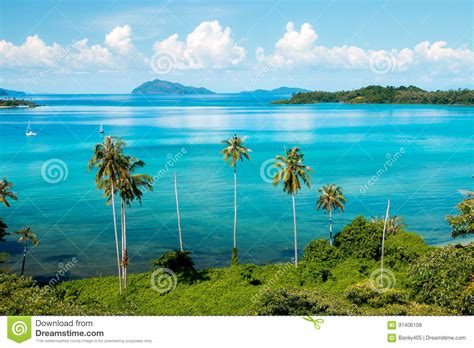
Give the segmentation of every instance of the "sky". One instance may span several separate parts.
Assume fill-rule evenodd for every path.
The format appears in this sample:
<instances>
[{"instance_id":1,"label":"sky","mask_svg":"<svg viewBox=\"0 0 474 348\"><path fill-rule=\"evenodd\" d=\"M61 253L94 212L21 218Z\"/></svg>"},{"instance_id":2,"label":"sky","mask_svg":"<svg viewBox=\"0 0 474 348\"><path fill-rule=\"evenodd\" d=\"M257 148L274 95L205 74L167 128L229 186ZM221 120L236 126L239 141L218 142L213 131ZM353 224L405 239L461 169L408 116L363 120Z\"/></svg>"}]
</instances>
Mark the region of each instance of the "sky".
<instances>
[{"instance_id":1,"label":"sky","mask_svg":"<svg viewBox=\"0 0 474 348\"><path fill-rule=\"evenodd\" d=\"M203 86L217 92L235 92L260 88L267 89L286 86L328 91L359 88L370 84L391 85L415 85L429 90L474 87L473 2L466 0L447 1L433 0L397 0L247 1L197 1L43 0L0 0L0 87L34 93L127 93L145 81L160 79L199 87Z\"/></svg>"}]
</instances>

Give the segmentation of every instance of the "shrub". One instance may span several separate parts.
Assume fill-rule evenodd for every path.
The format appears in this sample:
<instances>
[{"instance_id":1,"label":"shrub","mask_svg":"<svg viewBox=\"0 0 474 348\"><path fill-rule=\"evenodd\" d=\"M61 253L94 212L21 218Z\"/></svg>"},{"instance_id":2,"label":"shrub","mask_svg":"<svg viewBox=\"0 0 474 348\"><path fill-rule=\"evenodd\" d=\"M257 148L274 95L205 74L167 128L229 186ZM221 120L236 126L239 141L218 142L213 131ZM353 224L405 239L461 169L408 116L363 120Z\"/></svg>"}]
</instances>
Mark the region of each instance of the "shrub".
<instances>
[{"instance_id":1,"label":"shrub","mask_svg":"<svg viewBox=\"0 0 474 348\"><path fill-rule=\"evenodd\" d=\"M399 268L412 262L430 250L429 246L425 244L422 237L413 233L402 232L394 235L391 235L386 238L384 252L386 266L395 269Z\"/></svg>"},{"instance_id":2,"label":"shrub","mask_svg":"<svg viewBox=\"0 0 474 348\"><path fill-rule=\"evenodd\" d=\"M81 315L92 314L93 310L87 310L87 308L76 303L69 299L59 296L53 288L47 287L40 287L31 278L0 274L0 315Z\"/></svg>"},{"instance_id":3,"label":"shrub","mask_svg":"<svg viewBox=\"0 0 474 348\"><path fill-rule=\"evenodd\" d=\"M267 290L259 296L257 303L255 305L255 314L260 315L352 315L356 313L357 307L348 303L343 300L333 296L324 296L314 290L300 289L287 289L280 288Z\"/></svg>"},{"instance_id":4,"label":"shrub","mask_svg":"<svg viewBox=\"0 0 474 348\"><path fill-rule=\"evenodd\" d=\"M167 268L171 270L176 273L186 273L191 271L195 271L194 267L194 263L188 252L174 251L169 251L164 254L158 259L152 260L152 263L155 268Z\"/></svg>"},{"instance_id":5,"label":"shrub","mask_svg":"<svg viewBox=\"0 0 474 348\"><path fill-rule=\"evenodd\" d=\"M343 258L342 252L334 246L331 246L328 241L320 239L316 240L312 240L304 250L303 258L302 260L307 262L311 262L315 263L322 264L333 267L339 260Z\"/></svg>"},{"instance_id":6,"label":"shrub","mask_svg":"<svg viewBox=\"0 0 474 348\"><path fill-rule=\"evenodd\" d=\"M377 260L380 259L381 253L381 245L383 228L380 224L367 221L364 217L359 216L348 225L339 233L335 237L335 246L339 248L347 257L352 257L373 259Z\"/></svg>"},{"instance_id":7,"label":"shrub","mask_svg":"<svg viewBox=\"0 0 474 348\"><path fill-rule=\"evenodd\" d=\"M455 309L460 309L460 305L463 301L463 293L467 287L472 286L472 276L474 269L474 242L466 246L449 246L438 248L422 256L411 265L408 270L408 285L411 291L412 296L416 301L431 304L435 304L443 307ZM463 311L470 310L464 307Z\"/></svg>"},{"instance_id":8,"label":"shrub","mask_svg":"<svg viewBox=\"0 0 474 348\"><path fill-rule=\"evenodd\" d=\"M370 280L366 280L366 281L358 283L348 287L346 290L346 298L353 303L358 305L367 304L373 307L383 307L390 304L406 304L408 301L408 293L404 291L392 288L382 289L378 289L372 284Z\"/></svg>"}]
</instances>

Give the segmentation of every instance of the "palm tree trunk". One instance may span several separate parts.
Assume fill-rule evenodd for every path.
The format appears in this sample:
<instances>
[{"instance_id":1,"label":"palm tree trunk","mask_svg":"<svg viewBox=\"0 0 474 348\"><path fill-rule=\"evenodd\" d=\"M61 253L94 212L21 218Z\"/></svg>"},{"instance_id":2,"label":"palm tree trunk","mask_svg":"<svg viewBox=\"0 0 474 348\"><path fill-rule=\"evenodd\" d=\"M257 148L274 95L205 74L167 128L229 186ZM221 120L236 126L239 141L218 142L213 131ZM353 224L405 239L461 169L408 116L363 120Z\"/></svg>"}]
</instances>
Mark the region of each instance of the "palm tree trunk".
<instances>
[{"instance_id":1,"label":"palm tree trunk","mask_svg":"<svg viewBox=\"0 0 474 348\"><path fill-rule=\"evenodd\" d=\"M126 288L125 271L126 266L125 265L125 213L124 200L125 199L121 198L120 212L121 220L121 265L122 279L123 287Z\"/></svg>"},{"instance_id":2,"label":"palm tree trunk","mask_svg":"<svg viewBox=\"0 0 474 348\"><path fill-rule=\"evenodd\" d=\"M295 267L298 267L298 256L297 251L298 253L297 238L296 220L296 216L295 197L293 192L292 194L292 199L293 215L294 233L294 239L295 257L294 255L295 263Z\"/></svg>"},{"instance_id":3,"label":"palm tree trunk","mask_svg":"<svg viewBox=\"0 0 474 348\"><path fill-rule=\"evenodd\" d=\"M237 227L237 175L236 171L237 163L235 163L234 170L234 249L238 248L237 247L236 237Z\"/></svg>"},{"instance_id":4,"label":"palm tree trunk","mask_svg":"<svg viewBox=\"0 0 474 348\"><path fill-rule=\"evenodd\" d=\"M115 238L116 254L118 271L119 289L121 295L122 293L122 284L121 273L120 260L119 247L118 236L116 218L115 204L114 195L114 187L112 177L110 181L111 185L111 199L113 216L114 230Z\"/></svg>"},{"instance_id":5,"label":"palm tree trunk","mask_svg":"<svg viewBox=\"0 0 474 348\"><path fill-rule=\"evenodd\" d=\"M332 216L332 209L329 209L330 226L330 244L332 247L333 243L333 231L332 226L333 228L332 223L333 225Z\"/></svg>"},{"instance_id":6,"label":"palm tree trunk","mask_svg":"<svg viewBox=\"0 0 474 348\"><path fill-rule=\"evenodd\" d=\"M23 276L24 272L26 258L27 252L27 240L25 240L24 249L22 265L21 272L20 276Z\"/></svg>"},{"instance_id":7,"label":"palm tree trunk","mask_svg":"<svg viewBox=\"0 0 474 348\"><path fill-rule=\"evenodd\" d=\"M123 215L123 241L122 239L123 249L122 253L123 261L123 280L124 288L126 288L127 284L127 270L128 262L127 241L127 237L126 212L126 206L124 206Z\"/></svg>"},{"instance_id":8,"label":"palm tree trunk","mask_svg":"<svg viewBox=\"0 0 474 348\"><path fill-rule=\"evenodd\" d=\"M178 229L179 237L180 251L183 252L183 246L182 237L180 220L179 201L177 185L177 177L175 172L174 174L174 186L175 190L176 206L177 211Z\"/></svg>"}]
</instances>

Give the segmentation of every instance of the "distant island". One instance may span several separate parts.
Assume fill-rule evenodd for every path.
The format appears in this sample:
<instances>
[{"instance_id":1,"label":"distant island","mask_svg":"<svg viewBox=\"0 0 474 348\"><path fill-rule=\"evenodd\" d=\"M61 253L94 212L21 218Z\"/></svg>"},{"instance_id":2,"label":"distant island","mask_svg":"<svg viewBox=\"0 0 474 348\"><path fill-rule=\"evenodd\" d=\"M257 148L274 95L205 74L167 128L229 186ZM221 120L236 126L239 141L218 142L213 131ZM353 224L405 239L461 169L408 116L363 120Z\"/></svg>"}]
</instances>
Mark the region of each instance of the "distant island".
<instances>
[{"instance_id":1,"label":"distant island","mask_svg":"<svg viewBox=\"0 0 474 348\"><path fill-rule=\"evenodd\" d=\"M186 86L179 83L175 83L163 80L155 79L156 80L146 82L142 84L136 88L132 90L131 94L147 94L154 95L158 94L175 95L196 94L200 95L201 94L214 94L216 93L205 88L201 87Z\"/></svg>"},{"instance_id":2,"label":"distant island","mask_svg":"<svg viewBox=\"0 0 474 348\"><path fill-rule=\"evenodd\" d=\"M350 91L325 92L321 91L307 92L294 94L290 99L273 101L272 104L303 104L326 103L366 104L436 104L459 105L474 105L474 90L466 89L462 89L442 91L427 91L415 86L402 86L398 87L388 86L386 87L375 85L370 86Z\"/></svg>"},{"instance_id":3,"label":"distant island","mask_svg":"<svg viewBox=\"0 0 474 348\"><path fill-rule=\"evenodd\" d=\"M14 99L0 99L0 108L16 108L27 107L31 108L36 107L39 105L35 103L34 102L21 99L17 99L13 98Z\"/></svg>"},{"instance_id":4,"label":"distant island","mask_svg":"<svg viewBox=\"0 0 474 348\"><path fill-rule=\"evenodd\" d=\"M26 93L21 91L10 90L2 88L0 88L0 96L15 97L21 97L26 95Z\"/></svg>"},{"instance_id":5,"label":"distant island","mask_svg":"<svg viewBox=\"0 0 474 348\"><path fill-rule=\"evenodd\" d=\"M284 86L270 90L259 89L251 91L242 91L238 93L241 94L275 94L288 95L292 95L298 93L302 93L311 92L311 91L306 89L293 87L287 87Z\"/></svg>"}]
</instances>

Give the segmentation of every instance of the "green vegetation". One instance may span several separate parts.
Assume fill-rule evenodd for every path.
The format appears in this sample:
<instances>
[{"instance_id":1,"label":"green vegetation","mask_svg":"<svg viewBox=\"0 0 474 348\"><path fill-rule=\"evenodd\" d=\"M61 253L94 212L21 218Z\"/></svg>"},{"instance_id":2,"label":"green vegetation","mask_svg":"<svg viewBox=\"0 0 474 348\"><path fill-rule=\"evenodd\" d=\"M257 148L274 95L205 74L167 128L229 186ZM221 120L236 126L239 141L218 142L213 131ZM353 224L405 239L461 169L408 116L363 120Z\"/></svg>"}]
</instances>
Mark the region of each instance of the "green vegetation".
<instances>
[{"instance_id":1,"label":"green vegetation","mask_svg":"<svg viewBox=\"0 0 474 348\"><path fill-rule=\"evenodd\" d=\"M223 140L222 143L226 145L220 152L223 157L224 161L229 161L230 167L234 167L234 226L233 235L234 241L232 255L231 260L231 264L235 264L238 263L238 256L236 234L237 236L237 162L240 161L242 162L244 158L250 160L249 152L253 151L243 145L247 137L239 137L235 134L232 138Z\"/></svg>"},{"instance_id":2,"label":"green vegetation","mask_svg":"<svg viewBox=\"0 0 474 348\"><path fill-rule=\"evenodd\" d=\"M29 101L21 99L0 99L0 107L7 108L27 107L33 108L39 106L39 105L31 101Z\"/></svg>"},{"instance_id":3,"label":"green vegetation","mask_svg":"<svg viewBox=\"0 0 474 348\"><path fill-rule=\"evenodd\" d=\"M326 103L368 104L431 104L474 105L474 90L464 89L441 91L426 91L414 86L404 86L398 87L388 86L386 87L374 85L350 91L345 91L329 92L319 91L303 93L297 93L287 100L274 101L273 104L303 104Z\"/></svg>"},{"instance_id":4,"label":"green vegetation","mask_svg":"<svg viewBox=\"0 0 474 348\"><path fill-rule=\"evenodd\" d=\"M474 198L467 198L461 202L456 206L459 212L459 215L448 215L447 218L448 223L452 226L452 237L455 238L459 236L463 237L469 234L474 234Z\"/></svg>"},{"instance_id":5,"label":"green vegetation","mask_svg":"<svg viewBox=\"0 0 474 348\"><path fill-rule=\"evenodd\" d=\"M290 264L273 264L260 266L245 264L224 268L195 270L189 252L171 251L153 261L153 269L165 267L176 273L177 286L164 293L156 292L151 285L152 271L139 274L130 274L128 286L121 296L116 290L117 276L84 279L61 283L55 287L39 286L28 278L11 275L0 275L0 313L7 315L73 314L166 315L466 315L474 313L472 274L474 270L474 244L440 247L428 247L418 235L399 230L387 236L385 242L386 272L393 276L393 282L387 288L381 288L374 284L373 275L379 268L377 248L373 243L380 230L380 224L358 217L337 236L334 247L324 240L314 240L306 248L298 269ZM362 246L368 247L369 252L362 252ZM378 250L382 245L378 239Z\"/></svg>"}]
</instances>

